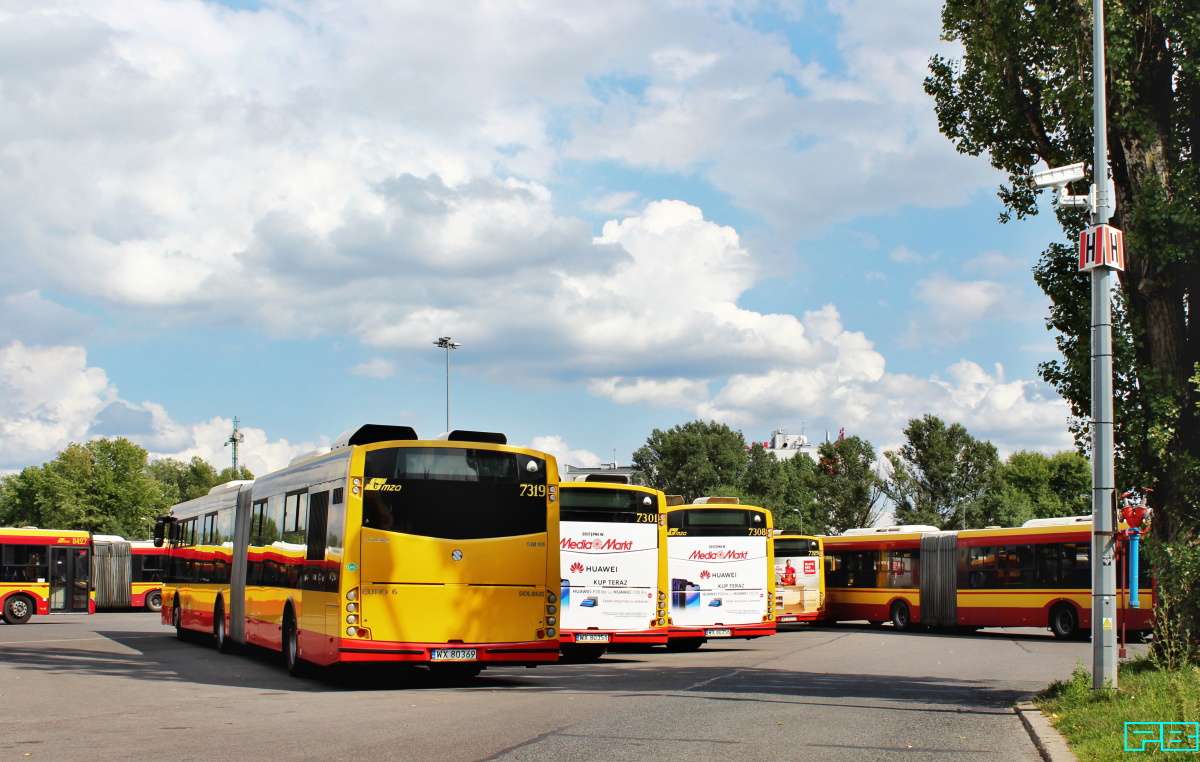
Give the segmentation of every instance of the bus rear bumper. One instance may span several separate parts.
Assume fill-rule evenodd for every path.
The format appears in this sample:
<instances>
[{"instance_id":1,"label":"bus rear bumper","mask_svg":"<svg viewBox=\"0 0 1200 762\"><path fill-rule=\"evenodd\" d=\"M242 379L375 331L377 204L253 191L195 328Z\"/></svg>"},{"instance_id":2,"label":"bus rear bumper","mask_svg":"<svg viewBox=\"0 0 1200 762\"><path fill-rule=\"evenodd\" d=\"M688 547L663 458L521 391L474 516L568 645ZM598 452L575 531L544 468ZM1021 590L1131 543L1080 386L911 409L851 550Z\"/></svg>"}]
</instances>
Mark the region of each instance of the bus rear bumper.
<instances>
[{"instance_id":1,"label":"bus rear bumper","mask_svg":"<svg viewBox=\"0 0 1200 762\"><path fill-rule=\"evenodd\" d=\"M777 629L775 622L732 625L713 625L701 627L686 626L670 626L669 639L692 638L718 639L733 638L744 638L749 639L767 636L775 634ZM714 631L729 630L729 635L710 635Z\"/></svg>"},{"instance_id":2,"label":"bus rear bumper","mask_svg":"<svg viewBox=\"0 0 1200 762\"><path fill-rule=\"evenodd\" d=\"M517 666L556 663L559 659L559 640L549 640L509 643L420 643L371 641L343 638L337 643L338 660L342 662L397 662L417 664L448 663L466 663L501 666ZM436 651L451 651L475 650L475 659L438 660L434 658Z\"/></svg>"},{"instance_id":3,"label":"bus rear bumper","mask_svg":"<svg viewBox=\"0 0 1200 762\"><path fill-rule=\"evenodd\" d=\"M560 635L562 644L575 644L581 642L576 635L607 635L609 639L602 643L613 644L639 644L660 645L668 642L668 634L665 628L654 628L656 629L613 631L581 630L577 631L562 631ZM596 644L596 641L581 641L585 644Z\"/></svg>"}]
</instances>

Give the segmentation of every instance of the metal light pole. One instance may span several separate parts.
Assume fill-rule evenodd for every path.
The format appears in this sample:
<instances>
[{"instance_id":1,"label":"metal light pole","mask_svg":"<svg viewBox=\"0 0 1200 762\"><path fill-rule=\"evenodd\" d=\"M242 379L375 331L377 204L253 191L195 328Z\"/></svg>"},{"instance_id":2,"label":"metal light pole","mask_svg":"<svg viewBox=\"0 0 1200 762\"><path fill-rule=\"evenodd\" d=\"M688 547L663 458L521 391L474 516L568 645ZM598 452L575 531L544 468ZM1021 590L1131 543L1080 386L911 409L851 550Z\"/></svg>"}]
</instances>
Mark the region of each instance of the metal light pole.
<instances>
[{"instance_id":1,"label":"metal light pole","mask_svg":"<svg viewBox=\"0 0 1200 762\"><path fill-rule=\"evenodd\" d=\"M450 383L449 360L450 349L460 348L461 343L453 342L449 336L444 336L433 342L435 346L445 349L446 353L446 432L450 432Z\"/></svg>"},{"instance_id":2,"label":"metal light pole","mask_svg":"<svg viewBox=\"0 0 1200 762\"><path fill-rule=\"evenodd\" d=\"M1092 690L1100 690L1118 687L1116 629L1116 587L1114 505L1115 486L1114 463L1111 295L1115 274L1113 267L1103 266L1092 267L1092 334L1091 338L1093 485L1092 594L1091 630L1093 649ZM1095 187L1092 220L1093 227L1106 225L1111 215L1110 188L1107 157L1105 34L1103 0L1093 0L1093 57L1094 135L1093 175ZM1098 250L1102 245L1097 234L1095 245Z\"/></svg>"}]
</instances>

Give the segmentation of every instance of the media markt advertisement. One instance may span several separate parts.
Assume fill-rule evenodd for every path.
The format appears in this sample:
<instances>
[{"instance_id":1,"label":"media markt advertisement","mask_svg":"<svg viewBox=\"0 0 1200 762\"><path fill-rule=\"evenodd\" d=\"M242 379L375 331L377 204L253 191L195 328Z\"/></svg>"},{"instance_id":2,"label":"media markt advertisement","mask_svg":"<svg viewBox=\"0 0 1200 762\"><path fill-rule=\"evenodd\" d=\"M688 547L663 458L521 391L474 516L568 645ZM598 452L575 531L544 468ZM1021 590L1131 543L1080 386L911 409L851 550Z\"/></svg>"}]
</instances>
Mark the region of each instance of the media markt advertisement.
<instances>
[{"instance_id":1,"label":"media markt advertisement","mask_svg":"<svg viewBox=\"0 0 1200 762\"><path fill-rule=\"evenodd\" d=\"M820 583L818 566L820 559L816 557L776 557L775 568L776 593L780 608L777 612L781 621L789 621L781 617L816 611L819 607L819 599Z\"/></svg>"},{"instance_id":2,"label":"media markt advertisement","mask_svg":"<svg viewBox=\"0 0 1200 762\"><path fill-rule=\"evenodd\" d=\"M605 630L630 630L647 628L656 615L655 599L658 567L658 524L632 524L564 521L560 528L561 586L561 627L565 630L579 630L593 627Z\"/></svg>"},{"instance_id":3,"label":"media markt advertisement","mask_svg":"<svg viewBox=\"0 0 1200 762\"><path fill-rule=\"evenodd\" d=\"M668 546L668 574L671 579L671 613L675 626L706 626L712 624L737 624L760 623L767 610L767 539L762 537L671 537Z\"/></svg>"}]
</instances>

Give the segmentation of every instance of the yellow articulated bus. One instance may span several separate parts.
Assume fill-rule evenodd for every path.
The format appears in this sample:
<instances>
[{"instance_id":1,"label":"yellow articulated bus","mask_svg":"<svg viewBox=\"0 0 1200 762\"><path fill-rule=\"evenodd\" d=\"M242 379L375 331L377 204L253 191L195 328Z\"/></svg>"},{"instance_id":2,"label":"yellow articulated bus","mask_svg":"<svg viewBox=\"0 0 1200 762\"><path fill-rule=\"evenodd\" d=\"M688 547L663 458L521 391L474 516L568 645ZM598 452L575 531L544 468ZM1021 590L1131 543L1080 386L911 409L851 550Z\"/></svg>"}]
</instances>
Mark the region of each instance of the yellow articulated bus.
<instances>
[{"instance_id":1,"label":"yellow articulated bus","mask_svg":"<svg viewBox=\"0 0 1200 762\"><path fill-rule=\"evenodd\" d=\"M221 485L205 496L176 506L160 522L157 536L168 537L168 562L163 594L163 621L184 636L193 631L212 634L221 652L243 643L281 651L288 670L297 675L309 666L361 662L396 662L427 666L451 676L473 676L487 666L533 666L558 661L559 504L557 463L546 453L507 445L504 434L456 430L433 440L421 440L406 426L366 425L342 435L328 452L299 457L287 468L250 481Z\"/></svg>"},{"instance_id":2,"label":"yellow articulated bus","mask_svg":"<svg viewBox=\"0 0 1200 762\"><path fill-rule=\"evenodd\" d=\"M582 483L562 483L560 492L561 610L561 645L563 656L577 662L600 658L610 643L667 644L667 570L665 550L667 496L658 490L630 484L625 476L591 475Z\"/></svg>"},{"instance_id":3,"label":"yellow articulated bus","mask_svg":"<svg viewBox=\"0 0 1200 762\"><path fill-rule=\"evenodd\" d=\"M668 650L689 651L699 649L706 640L716 638L755 638L774 634L776 630L774 558L772 546L772 513L767 509L741 504L736 497L703 497L691 503L666 507L668 573L671 583Z\"/></svg>"},{"instance_id":4,"label":"yellow articulated bus","mask_svg":"<svg viewBox=\"0 0 1200 762\"><path fill-rule=\"evenodd\" d=\"M823 546L821 538L802 534L791 530L778 530L773 538L776 591L776 615L778 625L819 622L825 618L825 587Z\"/></svg>"},{"instance_id":5,"label":"yellow articulated bus","mask_svg":"<svg viewBox=\"0 0 1200 762\"><path fill-rule=\"evenodd\" d=\"M91 573L92 536L88 531L62 530L47 530L27 527L23 528L0 528L0 619L9 624L24 624L35 614L44 615L52 613L94 613L95 609Z\"/></svg>"}]
</instances>

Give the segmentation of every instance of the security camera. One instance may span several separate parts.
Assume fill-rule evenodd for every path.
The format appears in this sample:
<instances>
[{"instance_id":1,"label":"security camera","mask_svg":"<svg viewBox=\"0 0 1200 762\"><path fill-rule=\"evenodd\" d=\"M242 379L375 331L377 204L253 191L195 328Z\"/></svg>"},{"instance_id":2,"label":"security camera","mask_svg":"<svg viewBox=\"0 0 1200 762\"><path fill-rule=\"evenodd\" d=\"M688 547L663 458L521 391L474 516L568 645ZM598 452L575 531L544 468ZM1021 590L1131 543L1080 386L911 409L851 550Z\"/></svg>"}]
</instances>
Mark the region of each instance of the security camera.
<instances>
[{"instance_id":1,"label":"security camera","mask_svg":"<svg viewBox=\"0 0 1200 762\"><path fill-rule=\"evenodd\" d=\"M1085 163L1081 162L1063 167L1049 169L1034 173L1032 177L1032 184L1034 188L1041 189L1053 187L1058 188L1063 188L1070 183L1082 180L1085 175Z\"/></svg>"}]
</instances>

